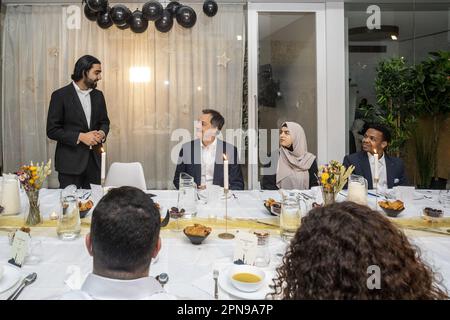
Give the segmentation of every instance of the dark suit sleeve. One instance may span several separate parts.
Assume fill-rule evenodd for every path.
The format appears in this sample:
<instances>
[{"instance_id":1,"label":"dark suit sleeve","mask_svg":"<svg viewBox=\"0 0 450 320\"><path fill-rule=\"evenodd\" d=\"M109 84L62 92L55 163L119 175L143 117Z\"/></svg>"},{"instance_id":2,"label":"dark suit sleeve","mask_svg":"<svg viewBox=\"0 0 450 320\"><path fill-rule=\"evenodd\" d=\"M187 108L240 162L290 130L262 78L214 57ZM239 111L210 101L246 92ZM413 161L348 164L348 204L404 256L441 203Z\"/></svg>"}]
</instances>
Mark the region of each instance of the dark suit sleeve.
<instances>
[{"instance_id":1,"label":"dark suit sleeve","mask_svg":"<svg viewBox=\"0 0 450 320\"><path fill-rule=\"evenodd\" d=\"M399 175L398 180L399 178L399 183L396 185L402 186L406 186L408 185L408 181L407 177L405 173L405 169L403 161L400 158L399 161Z\"/></svg>"},{"instance_id":2,"label":"dark suit sleeve","mask_svg":"<svg viewBox=\"0 0 450 320\"><path fill-rule=\"evenodd\" d=\"M351 163L347 154L344 158L343 163L343 164L347 169L351 164Z\"/></svg>"},{"instance_id":3,"label":"dark suit sleeve","mask_svg":"<svg viewBox=\"0 0 450 320\"><path fill-rule=\"evenodd\" d=\"M110 126L110 121L108 115L106 106L106 102L104 96L102 92L100 92L101 96L100 98L101 104L100 111L101 109L100 116L100 121L99 119L100 125L100 129L98 130L102 130L105 134L105 141L109 132Z\"/></svg>"},{"instance_id":4,"label":"dark suit sleeve","mask_svg":"<svg viewBox=\"0 0 450 320\"><path fill-rule=\"evenodd\" d=\"M278 190L278 188L276 184L276 175L265 175L262 177L261 184L261 189L264 190Z\"/></svg>"},{"instance_id":5,"label":"dark suit sleeve","mask_svg":"<svg viewBox=\"0 0 450 320\"><path fill-rule=\"evenodd\" d=\"M183 148L181 148L179 155L178 161L174 177L173 182L177 190L178 188L179 190L179 177L181 172L185 172L185 165L183 161Z\"/></svg>"},{"instance_id":6,"label":"dark suit sleeve","mask_svg":"<svg viewBox=\"0 0 450 320\"><path fill-rule=\"evenodd\" d=\"M233 163L229 165L229 188L232 190L244 190L244 182L240 164L239 165L237 149L235 146L233 151L234 155L234 159Z\"/></svg>"},{"instance_id":7,"label":"dark suit sleeve","mask_svg":"<svg viewBox=\"0 0 450 320\"><path fill-rule=\"evenodd\" d=\"M346 169L348 169L350 165L352 165L351 163L348 155L347 155L344 157L343 164ZM347 189L348 187L348 181L343 188L343 189Z\"/></svg>"},{"instance_id":8,"label":"dark suit sleeve","mask_svg":"<svg viewBox=\"0 0 450 320\"><path fill-rule=\"evenodd\" d=\"M67 145L76 146L78 140L79 132L73 131L64 130L64 104L63 97L54 92L51 97L48 113L47 122L47 134L48 138Z\"/></svg>"},{"instance_id":9,"label":"dark suit sleeve","mask_svg":"<svg viewBox=\"0 0 450 320\"><path fill-rule=\"evenodd\" d=\"M318 172L318 169L317 162L315 159L309 170L309 188L316 186L318 186L318 182L316 176Z\"/></svg>"}]
</instances>

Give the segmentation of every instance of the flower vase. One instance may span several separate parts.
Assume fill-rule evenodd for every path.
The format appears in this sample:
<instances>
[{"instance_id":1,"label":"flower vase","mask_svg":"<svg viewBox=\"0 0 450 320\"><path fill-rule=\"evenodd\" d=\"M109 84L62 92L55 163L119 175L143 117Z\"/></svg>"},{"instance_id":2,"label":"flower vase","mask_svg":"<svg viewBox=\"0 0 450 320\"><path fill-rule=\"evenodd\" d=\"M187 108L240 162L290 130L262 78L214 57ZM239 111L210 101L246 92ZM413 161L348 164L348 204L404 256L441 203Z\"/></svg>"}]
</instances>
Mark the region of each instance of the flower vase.
<instances>
[{"instance_id":1,"label":"flower vase","mask_svg":"<svg viewBox=\"0 0 450 320\"><path fill-rule=\"evenodd\" d=\"M325 207L326 206L335 203L336 195L336 193L334 192L329 191L325 190L322 188L323 203Z\"/></svg>"},{"instance_id":2,"label":"flower vase","mask_svg":"<svg viewBox=\"0 0 450 320\"><path fill-rule=\"evenodd\" d=\"M42 222L42 220L39 208L39 190L36 190L32 191L28 191L26 192L29 200L29 211L26 220L26 225L31 226L37 225L38 224Z\"/></svg>"}]
</instances>

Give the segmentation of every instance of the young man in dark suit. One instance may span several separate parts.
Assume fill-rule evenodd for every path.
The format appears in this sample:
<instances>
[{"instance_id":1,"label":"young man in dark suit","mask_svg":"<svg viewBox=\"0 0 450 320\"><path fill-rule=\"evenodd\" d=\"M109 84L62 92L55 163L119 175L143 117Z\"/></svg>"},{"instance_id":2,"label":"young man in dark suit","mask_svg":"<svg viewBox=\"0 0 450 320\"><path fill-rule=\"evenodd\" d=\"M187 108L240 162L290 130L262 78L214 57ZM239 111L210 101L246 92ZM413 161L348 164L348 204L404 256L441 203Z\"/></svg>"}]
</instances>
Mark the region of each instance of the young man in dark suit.
<instances>
[{"instance_id":1,"label":"young man in dark suit","mask_svg":"<svg viewBox=\"0 0 450 320\"><path fill-rule=\"evenodd\" d=\"M93 56L85 55L76 62L74 72L71 77L73 82L53 92L49 106L47 122L47 136L51 139L57 141L55 157L55 165L61 189L73 183L79 188L89 189L91 184L100 184L101 147L109 131L109 120L107 112L105 99L102 92L96 89L97 83L101 78L101 62Z\"/></svg>"},{"instance_id":2,"label":"young man in dark suit","mask_svg":"<svg viewBox=\"0 0 450 320\"><path fill-rule=\"evenodd\" d=\"M378 187L381 189L392 188L395 186L407 185L407 179L405 175L403 161L399 158L389 156L385 151L391 139L391 135L388 129L381 125L377 124L368 124L362 142L362 151L345 156L343 163L347 168L351 165L355 166L353 174L364 176L368 183L368 188L373 190L374 186L375 158L374 154L378 154L378 178L379 176Z\"/></svg>"},{"instance_id":3,"label":"young man in dark suit","mask_svg":"<svg viewBox=\"0 0 450 320\"><path fill-rule=\"evenodd\" d=\"M236 147L216 138L217 135L222 128L225 122L223 116L217 111L210 109L205 109L199 118L197 132L199 139L191 141L183 145L180 151L177 165L173 182L176 188L179 188L180 173L184 172L192 176L199 189L204 189L208 185L215 185L224 186L223 165L223 155L226 154L229 164L229 189L234 190L244 190L244 183L241 168L238 162L238 155Z\"/></svg>"}]
</instances>

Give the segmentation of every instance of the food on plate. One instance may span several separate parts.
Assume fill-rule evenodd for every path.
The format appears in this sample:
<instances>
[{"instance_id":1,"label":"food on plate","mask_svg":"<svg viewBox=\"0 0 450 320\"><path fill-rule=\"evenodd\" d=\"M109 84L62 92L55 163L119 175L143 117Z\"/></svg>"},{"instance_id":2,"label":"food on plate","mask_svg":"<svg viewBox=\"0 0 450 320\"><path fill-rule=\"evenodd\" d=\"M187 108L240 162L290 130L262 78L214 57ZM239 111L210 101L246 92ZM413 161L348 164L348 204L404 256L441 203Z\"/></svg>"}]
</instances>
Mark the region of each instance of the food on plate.
<instances>
[{"instance_id":1,"label":"food on plate","mask_svg":"<svg viewBox=\"0 0 450 320\"><path fill-rule=\"evenodd\" d=\"M31 229L27 227L22 227L21 226L20 231L30 234Z\"/></svg>"},{"instance_id":2,"label":"food on plate","mask_svg":"<svg viewBox=\"0 0 450 320\"><path fill-rule=\"evenodd\" d=\"M379 204L381 208L391 210L400 211L404 209L404 204L402 201L398 200L394 201L379 201L378 204Z\"/></svg>"},{"instance_id":3,"label":"food on plate","mask_svg":"<svg viewBox=\"0 0 450 320\"><path fill-rule=\"evenodd\" d=\"M212 229L203 225L199 224L195 224L192 226L187 226L184 230L184 231L187 235L194 236L206 237L207 236L210 234Z\"/></svg>"},{"instance_id":4,"label":"food on plate","mask_svg":"<svg viewBox=\"0 0 450 320\"><path fill-rule=\"evenodd\" d=\"M185 211L184 209L179 210L177 207L172 207L169 212L170 213L170 217L174 219L180 218L184 215Z\"/></svg>"},{"instance_id":5,"label":"food on plate","mask_svg":"<svg viewBox=\"0 0 450 320\"><path fill-rule=\"evenodd\" d=\"M265 200L264 205L265 203L265 206L270 208L273 204L277 203L278 202L274 199L272 198L268 198L270 199Z\"/></svg>"},{"instance_id":6,"label":"food on plate","mask_svg":"<svg viewBox=\"0 0 450 320\"><path fill-rule=\"evenodd\" d=\"M81 200L78 204L80 212L81 211L86 211L90 210L93 206L94 205L92 200L88 200L87 202L81 202Z\"/></svg>"},{"instance_id":7,"label":"food on plate","mask_svg":"<svg viewBox=\"0 0 450 320\"><path fill-rule=\"evenodd\" d=\"M251 273L247 273L243 272L242 273L238 273L234 274L232 278L237 281L248 283L257 283L261 281L263 279L257 275Z\"/></svg>"},{"instance_id":8,"label":"food on plate","mask_svg":"<svg viewBox=\"0 0 450 320\"><path fill-rule=\"evenodd\" d=\"M423 211L424 215L435 218L438 218L443 216L443 210L438 209L434 209L430 207L427 207L423 209Z\"/></svg>"}]
</instances>

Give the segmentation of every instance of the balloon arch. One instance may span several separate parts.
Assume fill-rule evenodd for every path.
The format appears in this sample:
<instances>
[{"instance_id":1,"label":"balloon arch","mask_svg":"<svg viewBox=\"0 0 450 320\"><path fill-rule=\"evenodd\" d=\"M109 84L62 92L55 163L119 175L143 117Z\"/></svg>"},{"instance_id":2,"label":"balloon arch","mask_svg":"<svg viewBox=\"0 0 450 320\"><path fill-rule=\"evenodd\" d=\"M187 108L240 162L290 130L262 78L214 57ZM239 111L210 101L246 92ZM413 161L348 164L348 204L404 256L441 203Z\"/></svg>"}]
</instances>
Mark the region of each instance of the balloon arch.
<instances>
[{"instance_id":1,"label":"balloon arch","mask_svg":"<svg viewBox=\"0 0 450 320\"><path fill-rule=\"evenodd\" d=\"M160 2L153 0L148 2L143 5L142 10L135 10L133 13L129 8L122 4L116 4L110 8L108 0L82 0L85 4L84 13L87 18L92 21L96 21L99 27L106 29L110 27L114 24L122 30L130 28L134 33L141 33L146 31L148 27L149 21L153 21L157 30L161 32L169 32L173 26L174 18L183 28L192 28L195 24L197 20L197 14L191 7L184 5L176 1L172 1L164 8ZM211 17L215 16L218 10L218 4L213 0L206 0L203 5L203 11L207 16Z\"/></svg>"}]
</instances>

